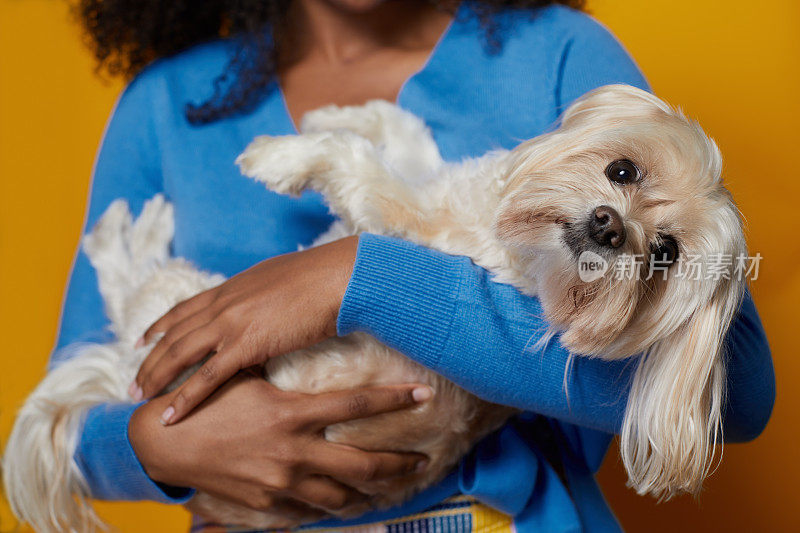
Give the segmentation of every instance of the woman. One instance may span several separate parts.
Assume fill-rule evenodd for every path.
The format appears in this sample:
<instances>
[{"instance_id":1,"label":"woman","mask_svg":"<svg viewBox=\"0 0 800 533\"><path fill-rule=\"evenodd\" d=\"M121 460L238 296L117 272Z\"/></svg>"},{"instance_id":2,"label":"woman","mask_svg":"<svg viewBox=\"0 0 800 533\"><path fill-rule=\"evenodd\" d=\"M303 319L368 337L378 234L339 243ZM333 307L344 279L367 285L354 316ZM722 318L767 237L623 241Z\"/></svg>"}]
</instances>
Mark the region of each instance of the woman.
<instances>
[{"instance_id":1,"label":"woman","mask_svg":"<svg viewBox=\"0 0 800 533\"><path fill-rule=\"evenodd\" d=\"M486 399L527 411L484 441L444 481L397 509L367 515L354 522L373 524L426 511L417 527L436 527L442 510L463 507L461 522L447 521L445 529L472 530L478 517L491 516L494 529L512 523L520 531L614 530L619 528L592 477L621 422L632 364L576 358L566 391L562 385L568 353L555 342L539 357L526 352L533 334L543 330L538 301L492 281L488 273L470 262L387 237L362 235L303 252L288 253L311 241L332 222L318 195L307 194L297 200L275 195L239 175L233 159L256 134L292 134L304 112L326 104L358 104L377 97L392 100L426 120L446 160L478 155L497 146L508 148L543 132L572 100L597 86L620 82L646 88L646 81L616 40L595 21L575 10L580 1L448 2L353 0L149 2L83 0L81 13L99 57L114 72L139 73L124 93L109 124L96 165L87 221L89 228L112 200L124 196L135 210L156 193L164 192L176 207L175 253L208 270L234 276L225 284L177 307L148 330L145 343L164 333L130 388L134 399L150 398L175 369L209 352L218 352L183 392L132 405L100 405L87 413L76 457L95 498L183 502L197 489L255 508L310 506L323 510L339 508L363 497L348 487L348 480L398 475L425 466L424 458L407 454L372 454L325 443L305 422L330 422L408 406L422 399L411 386L347 393L331 398L311 398L277 391L261 380L243 375L226 379L254 362L334 336L363 330ZM736 442L756 437L767 423L775 393L770 351L749 295L730 334L730 383L724 438ZM78 255L69 287L58 346L64 346L103 328L105 320L93 273L83 253ZM219 390L176 425L198 398L225 382Z\"/></svg>"}]
</instances>

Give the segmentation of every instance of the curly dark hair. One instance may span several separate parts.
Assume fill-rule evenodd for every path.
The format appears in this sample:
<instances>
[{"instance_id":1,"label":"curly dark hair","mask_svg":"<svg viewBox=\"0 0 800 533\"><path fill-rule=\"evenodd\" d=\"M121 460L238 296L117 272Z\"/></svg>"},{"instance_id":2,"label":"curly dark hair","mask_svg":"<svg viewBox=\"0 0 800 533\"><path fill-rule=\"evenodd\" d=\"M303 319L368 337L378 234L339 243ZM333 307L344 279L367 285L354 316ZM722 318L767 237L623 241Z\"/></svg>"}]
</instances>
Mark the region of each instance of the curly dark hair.
<instances>
[{"instance_id":1,"label":"curly dark hair","mask_svg":"<svg viewBox=\"0 0 800 533\"><path fill-rule=\"evenodd\" d=\"M76 15L82 23L99 69L113 76L132 77L154 60L175 54L194 45L221 37L233 36L236 43L227 67L215 81L212 96L201 104L186 104L186 117L193 124L203 124L251 109L264 97L277 69L278 47L281 41L279 31L284 24L290 0L77 0L74 6ZM472 1L485 30L487 47L494 50L501 45L494 35L493 14L502 9L530 9L551 4L562 4L581 10L586 0L510 0ZM455 11L458 0L427 0L444 10ZM273 28L271 36L264 28Z\"/></svg>"}]
</instances>

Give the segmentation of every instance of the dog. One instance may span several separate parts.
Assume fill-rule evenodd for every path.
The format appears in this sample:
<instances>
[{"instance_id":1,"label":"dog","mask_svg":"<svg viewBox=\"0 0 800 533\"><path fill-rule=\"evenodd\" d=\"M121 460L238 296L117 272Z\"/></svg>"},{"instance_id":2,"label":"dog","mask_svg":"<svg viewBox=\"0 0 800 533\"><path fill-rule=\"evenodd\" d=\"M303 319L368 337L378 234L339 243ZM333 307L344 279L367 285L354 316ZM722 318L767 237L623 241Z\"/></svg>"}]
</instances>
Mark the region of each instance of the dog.
<instances>
[{"instance_id":1,"label":"dog","mask_svg":"<svg viewBox=\"0 0 800 533\"><path fill-rule=\"evenodd\" d=\"M724 339L743 297L746 281L731 275L695 277L680 275L681 260L690 256L711 264L717 256L742 257L747 253L740 214L721 180L722 163L718 148L697 124L650 93L625 85L611 85L589 92L566 109L556 129L517 146L457 163L444 163L428 128L416 117L387 102L375 101L359 107L326 107L305 115L300 135L256 138L236 160L243 173L276 192L297 195L308 189L321 192L338 220L316 244L364 231L395 236L451 254L467 256L494 275L494 280L539 298L551 329L539 345L557 335L574 356L619 359L637 356L620 437L621 456L633 489L665 499L682 492L697 494L713 463L717 443L721 443L721 413L725 389ZM183 259L168 257L172 228L171 205L156 196L134 222L124 201L114 202L82 244L95 269L117 341L104 345L89 345L51 371L22 407L4 455L4 480L13 511L40 531L85 530L101 524L87 503L88 489L73 458L81 415L94 404L128 400L127 389L148 349L133 346L148 326L176 303L223 282L223 277L201 272ZM487 403L364 334L354 334L269 360L264 377L281 389L312 393L386 383L425 382L436 391L432 400L410 410L331 426L325 438L365 449L417 451L431 458L426 471L401 480L357 486L380 507L397 504L442 478L473 445L516 413L514 409ZM309 521L307 516L282 516L241 507L198 493L186 506L213 520L255 528L291 527ZM609 269L604 275L587 277L581 268L587 257ZM634 276L609 275L622 265ZM626 268L630 257L648 258Z\"/></svg>"}]
</instances>

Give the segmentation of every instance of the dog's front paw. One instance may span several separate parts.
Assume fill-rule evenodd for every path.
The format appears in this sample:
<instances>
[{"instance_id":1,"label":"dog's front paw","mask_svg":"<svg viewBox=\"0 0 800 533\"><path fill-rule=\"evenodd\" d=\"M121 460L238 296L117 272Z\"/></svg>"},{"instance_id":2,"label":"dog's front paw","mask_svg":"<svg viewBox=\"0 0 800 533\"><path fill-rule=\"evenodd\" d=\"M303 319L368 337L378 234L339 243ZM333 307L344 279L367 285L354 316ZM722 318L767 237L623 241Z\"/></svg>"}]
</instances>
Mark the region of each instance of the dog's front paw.
<instances>
[{"instance_id":1,"label":"dog's front paw","mask_svg":"<svg viewBox=\"0 0 800 533\"><path fill-rule=\"evenodd\" d=\"M279 193L294 195L298 195L306 188L310 169L304 162L308 157L308 145L301 136L260 136L255 139L235 161L243 174L264 183L269 189Z\"/></svg>"}]
</instances>

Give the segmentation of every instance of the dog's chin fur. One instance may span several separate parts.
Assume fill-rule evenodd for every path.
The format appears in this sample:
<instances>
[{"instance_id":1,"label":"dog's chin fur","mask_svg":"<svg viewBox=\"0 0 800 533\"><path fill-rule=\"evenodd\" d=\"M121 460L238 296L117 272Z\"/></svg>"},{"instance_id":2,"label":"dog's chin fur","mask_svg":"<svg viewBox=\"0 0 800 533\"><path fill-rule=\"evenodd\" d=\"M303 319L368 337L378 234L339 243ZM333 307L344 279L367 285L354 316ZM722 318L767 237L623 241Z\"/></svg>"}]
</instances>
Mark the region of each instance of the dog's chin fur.
<instances>
[{"instance_id":1,"label":"dog's chin fur","mask_svg":"<svg viewBox=\"0 0 800 533\"><path fill-rule=\"evenodd\" d=\"M651 245L666 233L674 237L683 257L747 254L738 212L721 181L721 159L717 148L698 126L651 94L626 86L607 86L587 94L568 108L557 130L525 142L513 151L500 151L454 165L443 162L429 132L417 118L388 103L376 101L361 107L325 108L308 114L300 136L258 137L237 160L244 173L278 192L297 194L312 188L324 194L333 212L341 218L318 243L364 231L394 235L453 254L466 255L493 272L496 280L540 298L547 319L571 353L613 359L638 355L621 434L621 452L632 488L664 499L681 492L697 493L708 473L721 432L720 416L725 386L723 340L741 300L745 284L740 279L681 279L672 267L665 280L605 276L587 284L578 275L577 255L583 249L592 249L612 264L624 255L649 254ZM79 354L53 369L22 409L5 453L4 480L14 513L41 531L87 530L99 522L85 502L88 488L72 458L81 417L90 406L109 401L127 401L124 389L147 352L131 347L148 324L179 301L223 281L166 255L173 228L170 209L159 196L148 204L134 224L123 202L115 202L83 244L95 268L118 342L110 345L82 347ZM424 382L435 388L434 399L414 409L334 426L327 429L326 438L368 449L418 451L431 457L428 469L414 478L357 486L380 506L396 504L443 477L477 440L501 425L515 410L484 402L434 373L364 335L352 335L269 361L264 376L280 388L310 393L388 383ZM319 514L255 512L199 493L187 507L214 520L259 528L292 526L318 518ZM594 249L581 229L594 207L610 205L623 217L628 238L618 250ZM622 186L609 181L603 170L616 159L633 160L645 176L638 184ZM365 510L343 509L341 517Z\"/></svg>"}]
</instances>

